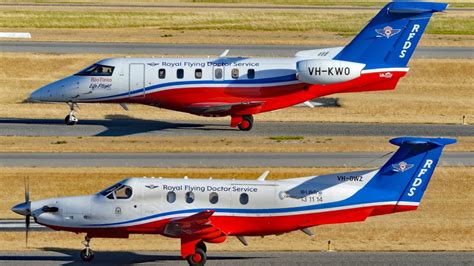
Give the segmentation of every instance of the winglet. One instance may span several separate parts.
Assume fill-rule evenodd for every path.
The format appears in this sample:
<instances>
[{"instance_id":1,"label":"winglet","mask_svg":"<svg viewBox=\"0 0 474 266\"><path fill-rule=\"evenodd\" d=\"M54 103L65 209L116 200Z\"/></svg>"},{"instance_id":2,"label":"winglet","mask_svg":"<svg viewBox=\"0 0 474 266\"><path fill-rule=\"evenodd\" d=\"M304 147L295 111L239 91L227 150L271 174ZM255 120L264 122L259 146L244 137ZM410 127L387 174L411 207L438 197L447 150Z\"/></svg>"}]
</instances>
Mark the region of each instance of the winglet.
<instances>
[{"instance_id":1,"label":"winglet","mask_svg":"<svg viewBox=\"0 0 474 266\"><path fill-rule=\"evenodd\" d=\"M258 178L257 180L260 181L265 181L266 178L270 172L268 169L267 171L263 172Z\"/></svg>"}]
</instances>

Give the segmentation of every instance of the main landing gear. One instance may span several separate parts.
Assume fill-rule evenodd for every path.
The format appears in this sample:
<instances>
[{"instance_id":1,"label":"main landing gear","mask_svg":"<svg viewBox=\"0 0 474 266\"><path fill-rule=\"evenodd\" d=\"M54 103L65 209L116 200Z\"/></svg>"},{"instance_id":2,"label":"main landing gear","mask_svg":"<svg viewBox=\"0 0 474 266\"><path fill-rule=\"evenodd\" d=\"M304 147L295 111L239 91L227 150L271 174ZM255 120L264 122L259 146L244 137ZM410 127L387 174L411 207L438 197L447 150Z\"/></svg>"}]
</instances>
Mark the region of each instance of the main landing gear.
<instances>
[{"instance_id":1,"label":"main landing gear","mask_svg":"<svg viewBox=\"0 0 474 266\"><path fill-rule=\"evenodd\" d=\"M181 256L182 258L187 260L190 266L201 266L206 264L207 258L206 251L207 253L207 248L204 242L200 239L191 239L184 237L186 238L181 238Z\"/></svg>"},{"instance_id":2,"label":"main landing gear","mask_svg":"<svg viewBox=\"0 0 474 266\"><path fill-rule=\"evenodd\" d=\"M69 126L75 125L78 121L77 117L76 116L75 117L76 113L75 107L79 107L78 106L76 103L72 102L69 102L67 103L70 109L70 110L69 114L65 117L65 124Z\"/></svg>"},{"instance_id":3,"label":"main landing gear","mask_svg":"<svg viewBox=\"0 0 474 266\"><path fill-rule=\"evenodd\" d=\"M200 266L205 265L205 264L207 260L207 256L206 251L207 253L207 248L204 242L203 243L202 241L197 244L196 245L194 254L188 255L186 258L190 266Z\"/></svg>"},{"instance_id":4,"label":"main landing gear","mask_svg":"<svg viewBox=\"0 0 474 266\"><path fill-rule=\"evenodd\" d=\"M90 237L86 235L85 239L82 243L85 247L85 249L81 250L80 255L81 259L85 262L89 262L94 258L94 254L91 248L90 247L90 243L91 239Z\"/></svg>"},{"instance_id":5,"label":"main landing gear","mask_svg":"<svg viewBox=\"0 0 474 266\"><path fill-rule=\"evenodd\" d=\"M232 116L231 119L231 127L237 127L242 131L249 131L252 129L253 125L254 119L252 115L244 115L242 116Z\"/></svg>"}]
</instances>

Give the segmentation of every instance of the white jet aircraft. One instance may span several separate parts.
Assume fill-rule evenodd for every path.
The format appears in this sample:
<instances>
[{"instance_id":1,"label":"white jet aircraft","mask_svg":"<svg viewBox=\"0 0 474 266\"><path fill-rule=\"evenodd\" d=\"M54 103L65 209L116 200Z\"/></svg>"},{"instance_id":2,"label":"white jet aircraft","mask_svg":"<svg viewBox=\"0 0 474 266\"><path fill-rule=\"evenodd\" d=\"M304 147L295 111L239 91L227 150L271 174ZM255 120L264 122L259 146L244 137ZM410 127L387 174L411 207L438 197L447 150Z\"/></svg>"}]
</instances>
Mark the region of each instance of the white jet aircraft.
<instances>
[{"instance_id":1,"label":"white jet aircraft","mask_svg":"<svg viewBox=\"0 0 474 266\"><path fill-rule=\"evenodd\" d=\"M26 216L26 229L28 233L30 215L38 223L53 229L85 234L85 248L80 254L84 261L93 260L94 254L90 247L90 239L95 238L128 238L130 234L157 234L181 239L181 256L188 261L190 265L204 265L207 257L205 243L222 243L230 236L235 236L246 246L245 236L260 236L278 234L299 230L311 235L309 228L318 225L364 221L367 217L417 209L445 145L456 143L455 139L402 137L393 139L389 142L401 147L380 169L270 181L265 180L267 171L256 180L168 179L156 178L132 178L126 179L94 195L46 199L35 201L29 201L29 192L25 193L26 201L11 208L14 212Z\"/></svg>"},{"instance_id":2,"label":"white jet aircraft","mask_svg":"<svg viewBox=\"0 0 474 266\"><path fill-rule=\"evenodd\" d=\"M67 102L71 109L65 120L66 125L73 125L77 122L76 109L77 103L118 103L127 110L126 103L137 103L209 117L231 116L231 127L237 127L245 132L253 127L253 115L292 106L319 97L336 93L388 90L395 89L397 83L408 71L407 65L433 13L443 11L448 7L446 3L412 2L393 2L386 5L347 46L297 52L294 58L234 58L226 57L226 51L220 58L116 58L102 60L73 75L47 85L33 92L30 97L30 101L53 102Z\"/></svg>"}]
</instances>

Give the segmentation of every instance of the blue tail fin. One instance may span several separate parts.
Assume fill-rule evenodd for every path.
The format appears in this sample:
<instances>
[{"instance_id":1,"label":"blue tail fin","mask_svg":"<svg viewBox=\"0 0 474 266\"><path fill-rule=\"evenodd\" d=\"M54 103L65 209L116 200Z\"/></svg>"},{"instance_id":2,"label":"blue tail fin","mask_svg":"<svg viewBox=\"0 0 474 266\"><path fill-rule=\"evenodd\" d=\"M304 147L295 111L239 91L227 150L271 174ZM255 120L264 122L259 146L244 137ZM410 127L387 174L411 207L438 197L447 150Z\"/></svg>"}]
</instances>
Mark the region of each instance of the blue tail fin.
<instances>
[{"instance_id":1,"label":"blue tail fin","mask_svg":"<svg viewBox=\"0 0 474 266\"><path fill-rule=\"evenodd\" d=\"M382 190L391 195L385 195L392 199L397 199L398 204L418 205L429 182L443 150L444 146L455 143L456 139L442 138L427 138L401 137L390 140L391 143L400 147L397 151L381 169L375 177L373 187Z\"/></svg>"},{"instance_id":2,"label":"blue tail fin","mask_svg":"<svg viewBox=\"0 0 474 266\"><path fill-rule=\"evenodd\" d=\"M447 9L448 4L444 3L424 2L391 2L384 7L368 24L334 59L363 63L367 65L367 68L392 67L405 67L413 53L433 13L443 11Z\"/></svg>"}]
</instances>

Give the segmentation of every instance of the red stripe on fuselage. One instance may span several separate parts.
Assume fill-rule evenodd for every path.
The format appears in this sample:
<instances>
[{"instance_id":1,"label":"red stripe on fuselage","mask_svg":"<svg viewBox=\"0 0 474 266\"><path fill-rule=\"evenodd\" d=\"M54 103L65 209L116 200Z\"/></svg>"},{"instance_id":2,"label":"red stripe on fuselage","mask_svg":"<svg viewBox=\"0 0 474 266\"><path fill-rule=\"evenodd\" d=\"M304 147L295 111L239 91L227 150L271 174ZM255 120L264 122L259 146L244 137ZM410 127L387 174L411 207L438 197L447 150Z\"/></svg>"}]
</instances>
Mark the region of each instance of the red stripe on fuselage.
<instances>
[{"instance_id":1,"label":"red stripe on fuselage","mask_svg":"<svg viewBox=\"0 0 474 266\"><path fill-rule=\"evenodd\" d=\"M367 217L372 216L404 211L416 210L417 206L393 205L379 205L341 210L313 213L293 215L279 216L222 216L216 215L210 217L212 225L219 229L227 235L258 235L256 236L265 235L278 234L318 225L357 222L364 221ZM44 225L53 229L76 232L83 232L87 233L92 237L115 237L119 238L128 237L129 234L163 234L165 226L171 219L165 219L136 225L120 227L86 228L75 228Z\"/></svg>"},{"instance_id":2,"label":"red stripe on fuselage","mask_svg":"<svg viewBox=\"0 0 474 266\"><path fill-rule=\"evenodd\" d=\"M200 87L178 88L169 88L136 97L107 101L104 102L130 102L150 105L172 110L186 112L190 112L189 106L193 104L206 102L232 103L262 101L265 102L260 108L240 109L235 113L231 111L225 112L220 112L219 115L231 115L253 114L270 111L287 107L316 98L336 93L369 91L384 90L390 90L394 89L399 79L407 73L403 71L396 71L390 72L390 78L384 75L386 71L380 72L362 74L359 78L349 81L340 83L324 85L316 85L301 83L289 85L275 86L235 87Z\"/></svg>"}]
</instances>

